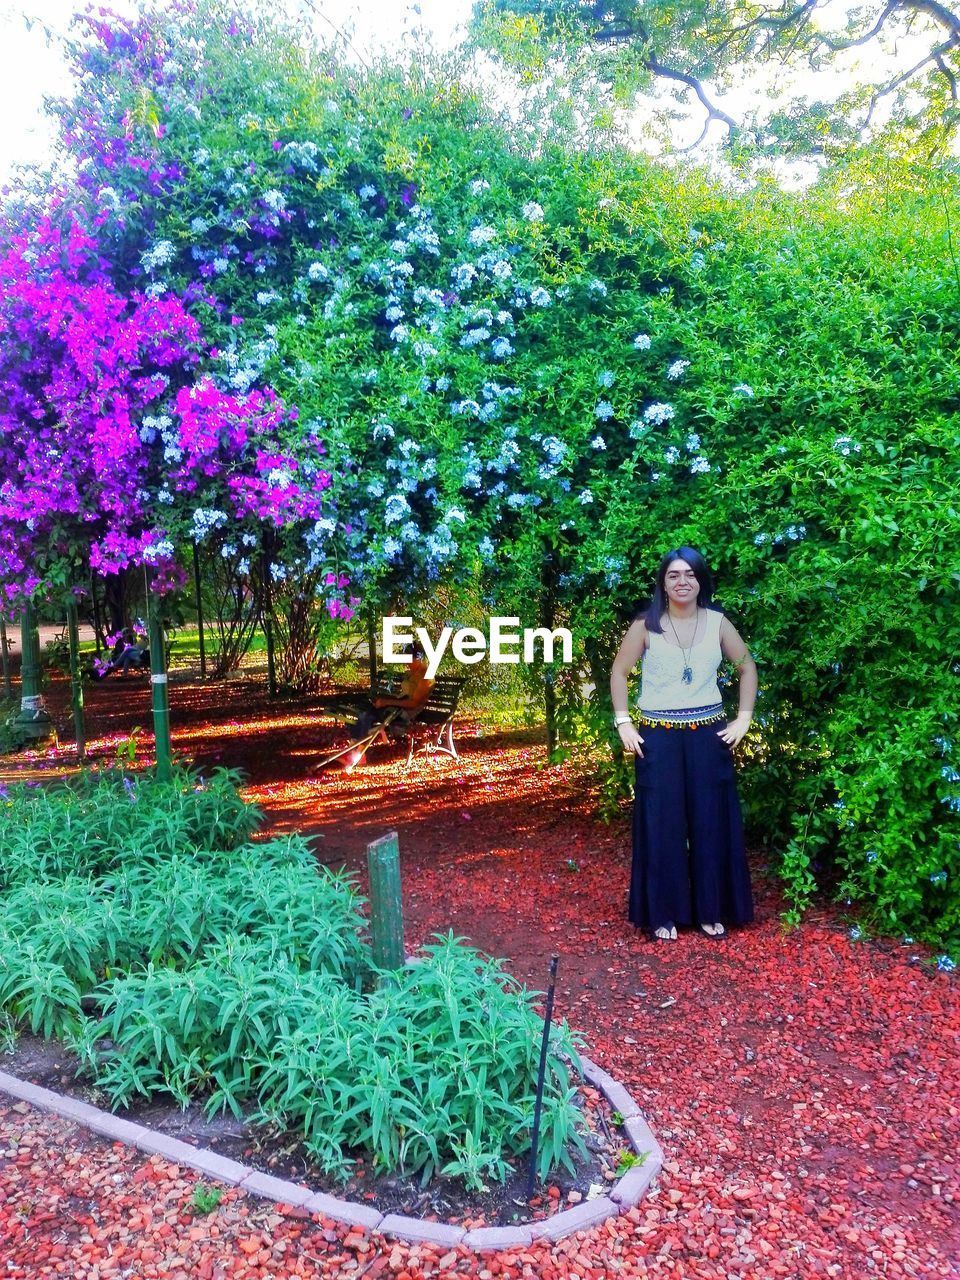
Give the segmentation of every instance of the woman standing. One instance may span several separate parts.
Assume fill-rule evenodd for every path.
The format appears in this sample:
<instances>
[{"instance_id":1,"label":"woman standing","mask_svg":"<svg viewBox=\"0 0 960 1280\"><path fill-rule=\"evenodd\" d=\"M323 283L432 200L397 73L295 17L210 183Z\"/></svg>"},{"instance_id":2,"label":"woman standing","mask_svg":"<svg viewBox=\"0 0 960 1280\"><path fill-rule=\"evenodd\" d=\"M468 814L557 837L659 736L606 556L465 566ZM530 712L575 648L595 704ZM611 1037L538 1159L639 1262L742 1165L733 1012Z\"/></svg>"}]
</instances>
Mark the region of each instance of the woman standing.
<instances>
[{"instance_id":1,"label":"woman standing","mask_svg":"<svg viewBox=\"0 0 960 1280\"><path fill-rule=\"evenodd\" d=\"M616 725L625 750L635 754L636 781L629 919L661 941L677 939L677 926L696 925L707 937L724 937L727 925L748 923L754 918L732 753L750 725L757 689L756 666L737 630L712 602L712 579L705 560L694 548L682 547L668 552L660 562L652 601L645 615L632 622L612 666L611 689ZM739 713L732 722L725 721L716 671L724 658L739 668ZM637 721L628 709L627 678L642 661L642 678Z\"/></svg>"}]
</instances>

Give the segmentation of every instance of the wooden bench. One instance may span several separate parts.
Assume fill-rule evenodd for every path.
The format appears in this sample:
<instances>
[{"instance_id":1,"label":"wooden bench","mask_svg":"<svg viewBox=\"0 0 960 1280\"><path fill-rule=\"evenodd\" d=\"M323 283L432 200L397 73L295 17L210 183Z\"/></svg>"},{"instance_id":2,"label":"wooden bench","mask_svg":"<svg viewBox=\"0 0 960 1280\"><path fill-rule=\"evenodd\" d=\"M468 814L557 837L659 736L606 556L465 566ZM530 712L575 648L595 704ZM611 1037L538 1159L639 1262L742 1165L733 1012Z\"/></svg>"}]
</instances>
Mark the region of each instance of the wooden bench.
<instances>
[{"instance_id":1,"label":"wooden bench","mask_svg":"<svg viewBox=\"0 0 960 1280\"><path fill-rule=\"evenodd\" d=\"M458 756L453 735L454 720L460 695L465 683L465 677L439 676L434 681L427 700L412 720L404 722L403 716L389 726L387 732L399 737L406 733L408 738L408 752L405 768L409 768L413 758L417 737L424 739L419 749L447 754L456 760Z\"/></svg>"},{"instance_id":2,"label":"wooden bench","mask_svg":"<svg viewBox=\"0 0 960 1280\"><path fill-rule=\"evenodd\" d=\"M405 769L411 764L418 739L422 750L442 752L457 760L458 756L454 739L454 722L460 695L465 683L465 677L438 676L433 683L426 701L409 721L401 709L383 708L385 719L394 713L384 727L384 732L396 741L407 737L408 749ZM346 694L327 696L321 700L324 710L339 717L358 716L368 708L371 697L396 697L401 677L392 677L379 681L372 695ZM327 759L332 760L345 753L345 748Z\"/></svg>"}]
</instances>

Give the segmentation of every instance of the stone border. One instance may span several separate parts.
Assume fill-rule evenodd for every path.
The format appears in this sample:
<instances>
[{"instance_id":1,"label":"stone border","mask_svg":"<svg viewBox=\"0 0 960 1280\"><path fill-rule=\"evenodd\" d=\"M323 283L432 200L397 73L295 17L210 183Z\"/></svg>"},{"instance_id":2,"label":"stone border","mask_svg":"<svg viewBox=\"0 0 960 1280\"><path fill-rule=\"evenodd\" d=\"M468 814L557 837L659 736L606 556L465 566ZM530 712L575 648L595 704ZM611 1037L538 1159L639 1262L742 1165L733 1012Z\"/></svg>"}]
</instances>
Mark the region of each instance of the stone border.
<instances>
[{"instance_id":1,"label":"stone border","mask_svg":"<svg viewBox=\"0 0 960 1280\"><path fill-rule=\"evenodd\" d=\"M119 1141L196 1170L210 1178L254 1194L369 1231L375 1231L408 1242L429 1242L453 1248L460 1245L477 1252L524 1247L540 1237L554 1242L616 1216L638 1203L663 1165L663 1152L628 1091L592 1061L581 1056L584 1079L603 1094L612 1108L623 1117L623 1127L636 1154L644 1159L615 1182L608 1195L582 1202L547 1219L503 1227L490 1227L471 1230L394 1214L384 1215L371 1207L313 1191L305 1186L265 1174L204 1148L200 1148L116 1116L74 1098L53 1092L0 1071L0 1091L40 1109L67 1118L113 1141Z\"/></svg>"}]
</instances>

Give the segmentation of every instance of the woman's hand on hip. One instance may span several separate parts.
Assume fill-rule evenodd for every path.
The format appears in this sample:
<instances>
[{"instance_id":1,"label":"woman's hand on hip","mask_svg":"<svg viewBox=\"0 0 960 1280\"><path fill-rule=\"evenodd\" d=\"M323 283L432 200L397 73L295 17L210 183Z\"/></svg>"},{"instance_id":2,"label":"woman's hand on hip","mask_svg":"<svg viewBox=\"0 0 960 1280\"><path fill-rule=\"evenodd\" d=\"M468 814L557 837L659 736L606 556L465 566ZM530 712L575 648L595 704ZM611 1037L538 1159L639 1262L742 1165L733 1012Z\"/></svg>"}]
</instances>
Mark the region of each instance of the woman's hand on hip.
<instances>
[{"instance_id":1,"label":"woman's hand on hip","mask_svg":"<svg viewBox=\"0 0 960 1280\"><path fill-rule=\"evenodd\" d=\"M718 736L731 747L736 747L747 733L751 722L749 717L738 716L718 731Z\"/></svg>"},{"instance_id":2,"label":"woman's hand on hip","mask_svg":"<svg viewBox=\"0 0 960 1280\"><path fill-rule=\"evenodd\" d=\"M630 754L635 754L642 758L643 754L641 747L644 741L635 725L631 722L624 722L618 726L618 732L625 751Z\"/></svg>"}]
</instances>

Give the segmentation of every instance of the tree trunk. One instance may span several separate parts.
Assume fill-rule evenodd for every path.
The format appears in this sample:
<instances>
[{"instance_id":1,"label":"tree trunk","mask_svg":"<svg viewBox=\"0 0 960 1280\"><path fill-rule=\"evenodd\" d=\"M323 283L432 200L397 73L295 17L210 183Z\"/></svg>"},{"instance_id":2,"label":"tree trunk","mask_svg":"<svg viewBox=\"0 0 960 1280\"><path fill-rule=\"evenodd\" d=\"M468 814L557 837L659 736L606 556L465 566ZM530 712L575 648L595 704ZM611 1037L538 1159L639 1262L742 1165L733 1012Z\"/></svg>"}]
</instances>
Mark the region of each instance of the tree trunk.
<instances>
[{"instance_id":1,"label":"tree trunk","mask_svg":"<svg viewBox=\"0 0 960 1280\"><path fill-rule=\"evenodd\" d=\"M552 759L559 745L557 725L557 705L553 671L545 666L543 674L544 705L546 722L548 759ZM543 579L544 593L541 608L541 625L552 631L555 625L557 600L554 591L554 573L551 565L544 563Z\"/></svg>"},{"instance_id":2,"label":"tree trunk","mask_svg":"<svg viewBox=\"0 0 960 1280\"><path fill-rule=\"evenodd\" d=\"M72 597L67 605L67 619L69 643L69 659L71 686L71 694L77 754L78 761L84 761L86 743L83 704L83 691L80 672L78 610L76 598Z\"/></svg>"},{"instance_id":3,"label":"tree trunk","mask_svg":"<svg viewBox=\"0 0 960 1280\"><path fill-rule=\"evenodd\" d=\"M111 634L119 632L127 625L127 570L122 570L117 573L109 575L103 578L105 592L104 605L107 616L107 624ZM149 600L146 605L149 609Z\"/></svg>"},{"instance_id":4,"label":"tree trunk","mask_svg":"<svg viewBox=\"0 0 960 1280\"><path fill-rule=\"evenodd\" d=\"M19 730L25 737L38 740L50 736L53 730L52 722L44 707L40 687L40 657L39 636L34 608L31 602L24 605L21 617L21 710L15 722Z\"/></svg>"},{"instance_id":5,"label":"tree trunk","mask_svg":"<svg viewBox=\"0 0 960 1280\"><path fill-rule=\"evenodd\" d=\"M12 700L13 694L11 667L5 620L0 615L0 659L2 659L2 670L4 689L4 695L7 700Z\"/></svg>"},{"instance_id":6,"label":"tree trunk","mask_svg":"<svg viewBox=\"0 0 960 1280\"><path fill-rule=\"evenodd\" d=\"M369 661L369 677L371 694L375 693L378 683L379 676L375 620L375 614L372 606L367 609L367 630Z\"/></svg>"},{"instance_id":7,"label":"tree trunk","mask_svg":"<svg viewBox=\"0 0 960 1280\"><path fill-rule=\"evenodd\" d=\"M204 624L201 591L201 577L198 547L194 541L192 549L195 595L199 640L199 650L200 672L201 679L206 679L206 663L204 633Z\"/></svg>"}]
</instances>

